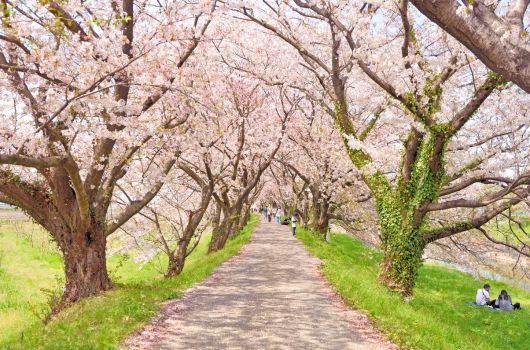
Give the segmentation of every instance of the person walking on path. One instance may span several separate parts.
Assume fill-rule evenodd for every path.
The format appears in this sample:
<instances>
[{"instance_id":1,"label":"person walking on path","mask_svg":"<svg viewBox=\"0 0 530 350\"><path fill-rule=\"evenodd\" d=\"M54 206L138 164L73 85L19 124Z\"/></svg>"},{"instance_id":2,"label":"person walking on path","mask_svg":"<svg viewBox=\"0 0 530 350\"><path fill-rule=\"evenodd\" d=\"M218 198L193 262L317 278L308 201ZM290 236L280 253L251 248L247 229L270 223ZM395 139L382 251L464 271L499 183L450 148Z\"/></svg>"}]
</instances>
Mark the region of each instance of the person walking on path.
<instances>
[{"instance_id":1,"label":"person walking on path","mask_svg":"<svg viewBox=\"0 0 530 350\"><path fill-rule=\"evenodd\" d=\"M298 216L296 210L292 217L291 221L292 225L292 233L294 237L296 234L296 227Z\"/></svg>"},{"instance_id":2,"label":"person walking on path","mask_svg":"<svg viewBox=\"0 0 530 350\"><path fill-rule=\"evenodd\" d=\"M266 205L263 209L264 217L266 221L268 214L268 209Z\"/></svg>"},{"instance_id":3,"label":"person walking on path","mask_svg":"<svg viewBox=\"0 0 530 350\"><path fill-rule=\"evenodd\" d=\"M282 213L281 208L277 208L276 212L276 216L275 218L277 223L280 223L281 221L281 215Z\"/></svg>"}]
</instances>

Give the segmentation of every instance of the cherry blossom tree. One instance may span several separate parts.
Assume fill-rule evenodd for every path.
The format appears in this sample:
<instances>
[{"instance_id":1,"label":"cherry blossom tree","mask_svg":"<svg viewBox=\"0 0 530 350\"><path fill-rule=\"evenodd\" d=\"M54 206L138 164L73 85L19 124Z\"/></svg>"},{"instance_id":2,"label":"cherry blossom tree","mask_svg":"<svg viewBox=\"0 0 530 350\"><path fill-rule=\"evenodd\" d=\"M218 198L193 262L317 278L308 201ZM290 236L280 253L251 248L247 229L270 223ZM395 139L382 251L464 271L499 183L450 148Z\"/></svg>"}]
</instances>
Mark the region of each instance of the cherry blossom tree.
<instances>
[{"instance_id":1,"label":"cherry blossom tree","mask_svg":"<svg viewBox=\"0 0 530 350\"><path fill-rule=\"evenodd\" d=\"M410 295L425 246L439 239L485 225L492 218L528 197L529 171L527 167L528 156L517 158L518 150L528 150L527 95L493 73L489 73L460 46L427 22L415 23L417 15L403 3L359 16L354 8L361 8L361 3L354 1L328 1L314 2L294 0L280 3L238 7L236 16L252 21L290 47L288 73L272 74L255 62L242 68L252 75L258 75L269 84L283 84L303 93L332 117L342 135L350 160L360 171L375 200L385 257L381 267L381 281L391 288L401 291L404 296ZM456 217L449 221L436 221L436 214L456 208L474 208L466 217ZM509 113L517 116L512 119L498 115L495 106L510 105ZM512 147L504 147L502 136L513 135ZM292 52L298 55L298 68L292 69ZM483 190L477 193L476 185Z\"/></svg>"},{"instance_id":2,"label":"cherry blossom tree","mask_svg":"<svg viewBox=\"0 0 530 350\"><path fill-rule=\"evenodd\" d=\"M214 224L212 239L209 246L210 253L223 248L228 238L240 230L249 218L251 205L259 194L261 177L270 165L282 144L289 117L295 111L296 101L292 100L285 96L282 90L265 88L260 84L238 80L230 82L227 88L231 95L228 100L230 104L224 112L234 116L233 121L226 132L228 137L219 151L229 160L226 167L226 175L221 177L213 195L217 205L217 218Z\"/></svg>"},{"instance_id":3,"label":"cherry blossom tree","mask_svg":"<svg viewBox=\"0 0 530 350\"><path fill-rule=\"evenodd\" d=\"M296 124L288 130L288 139L281 152L277 157L287 174L283 181L291 182L290 190L294 193L301 206L298 210L304 222L309 222L312 229L324 236L330 225L331 220L338 222L349 221L350 223L355 220L351 217L353 213L344 213L342 209L346 204L368 200L370 196L366 193L366 189L356 169L348 158L340 134L333 125L333 121L326 115L316 114L319 109L315 110L308 106L311 114L292 122Z\"/></svg>"},{"instance_id":4,"label":"cherry blossom tree","mask_svg":"<svg viewBox=\"0 0 530 350\"><path fill-rule=\"evenodd\" d=\"M0 201L16 205L47 230L58 245L64 257L66 284L61 306L113 287L106 270L106 239L152 200L163 186L165 177L174 167L190 111L178 91L178 87L189 87L193 70L191 57L208 28L215 2L204 2L198 5L177 1L158 2L125 0L121 2L77 1L2 1L2 32L0 36L0 68L2 76L1 90L4 107L0 117ZM111 211L116 187L130 176L143 178L130 196L130 203L117 212ZM143 170L138 160L146 157L152 161Z\"/></svg>"},{"instance_id":5,"label":"cherry blossom tree","mask_svg":"<svg viewBox=\"0 0 530 350\"><path fill-rule=\"evenodd\" d=\"M310 204L311 200L307 183L301 180L295 172L288 168L283 152L277 156L275 160L271 166L270 170L265 174L264 185L259 197L259 203L272 203L273 207L279 207L287 218L291 217L297 210L300 224L305 227L308 225L310 218Z\"/></svg>"},{"instance_id":6,"label":"cherry blossom tree","mask_svg":"<svg viewBox=\"0 0 530 350\"><path fill-rule=\"evenodd\" d=\"M180 161L176 166L182 171L172 173L155 199L147 205L134 217L121 227L123 233L121 239L128 244L121 244L119 251L128 251L136 249L140 250L139 259L147 262L155 258L157 254L163 253L167 258L168 262L165 277L175 277L182 272L186 259L194 250L197 246L209 224L208 220L203 220L209 206L215 182L211 174L207 174L205 179ZM126 189L121 186L123 196L127 199L125 206L133 200L128 196Z\"/></svg>"}]
</instances>

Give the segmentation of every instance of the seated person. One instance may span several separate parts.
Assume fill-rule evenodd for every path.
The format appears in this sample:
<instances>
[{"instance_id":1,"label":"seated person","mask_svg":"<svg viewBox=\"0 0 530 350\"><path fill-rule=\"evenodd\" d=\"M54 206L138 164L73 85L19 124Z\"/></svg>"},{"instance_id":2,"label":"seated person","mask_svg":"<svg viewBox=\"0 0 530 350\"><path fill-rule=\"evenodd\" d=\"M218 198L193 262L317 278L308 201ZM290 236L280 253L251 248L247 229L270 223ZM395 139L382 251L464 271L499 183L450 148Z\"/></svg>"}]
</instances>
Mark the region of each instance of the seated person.
<instances>
[{"instance_id":1,"label":"seated person","mask_svg":"<svg viewBox=\"0 0 530 350\"><path fill-rule=\"evenodd\" d=\"M490 298L489 292L490 288L490 284L485 284L482 289L478 289L477 291L475 303L478 305L483 306L493 306L495 301L495 300L491 301Z\"/></svg>"},{"instance_id":2,"label":"seated person","mask_svg":"<svg viewBox=\"0 0 530 350\"><path fill-rule=\"evenodd\" d=\"M285 218L281 223L281 225L288 225L290 224L290 220L289 218Z\"/></svg>"},{"instance_id":3,"label":"seated person","mask_svg":"<svg viewBox=\"0 0 530 350\"><path fill-rule=\"evenodd\" d=\"M508 294L506 290L502 290L500 294L497 299L496 299L494 304L494 308L498 308L501 310L507 310L520 309L520 304L518 303L512 304L512 300L510 295Z\"/></svg>"}]
</instances>

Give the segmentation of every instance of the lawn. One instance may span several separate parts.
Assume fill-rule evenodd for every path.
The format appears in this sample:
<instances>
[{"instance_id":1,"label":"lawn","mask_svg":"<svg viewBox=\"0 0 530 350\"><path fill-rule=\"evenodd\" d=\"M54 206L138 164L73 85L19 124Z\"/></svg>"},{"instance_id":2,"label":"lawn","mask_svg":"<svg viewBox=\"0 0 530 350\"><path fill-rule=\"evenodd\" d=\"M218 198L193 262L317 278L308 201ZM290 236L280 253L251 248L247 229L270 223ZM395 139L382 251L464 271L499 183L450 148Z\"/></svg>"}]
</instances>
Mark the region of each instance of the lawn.
<instances>
[{"instance_id":1,"label":"lawn","mask_svg":"<svg viewBox=\"0 0 530 350\"><path fill-rule=\"evenodd\" d=\"M38 226L33 224L28 220L0 220L0 348L4 348L3 344L9 339L13 339L25 329L37 321L39 317L34 313L39 313L45 306L44 300L46 295L43 289L55 289L62 276L62 258L56 250L55 246L49 242L45 232Z\"/></svg>"},{"instance_id":2,"label":"lawn","mask_svg":"<svg viewBox=\"0 0 530 350\"><path fill-rule=\"evenodd\" d=\"M378 265L382 257L380 252L366 247L360 242L342 234L333 234L330 243L325 242L309 231L301 229L297 235L311 252L323 260L322 271L347 303L369 315L376 325L393 341L405 348L418 349L438 349L442 350L455 349L528 349L530 344L530 292L500 282L475 280L469 275L438 266L426 265L420 269L414 297L409 303L402 302L399 295L384 288L377 281ZM494 311L484 307L466 306L465 301L473 301L476 291L485 282L492 284L492 296L496 297L501 289L507 289L515 302L520 301L524 310L510 312Z\"/></svg>"},{"instance_id":3,"label":"lawn","mask_svg":"<svg viewBox=\"0 0 530 350\"><path fill-rule=\"evenodd\" d=\"M121 341L129 334L139 328L155 314L163 301L179 297L184 290L207 277L221 263L238 252L241 247L250 239L253 229L259 221L258 215L253 215L244 230L229 240L223 250L206 256L208 239L204 239L190 256L181 275L173 279L164 279L153 262L139 269L133 259L122 256L112 257L109 261L109 270L115 281L116 287L111 291L96 297L89 298L66 310L46 326L39 320L38 313L46 307L46 293L40 289L57 289L61 282L62 274L62 260L43 232L28 221L17 223L12 220L0 222L0 246L2 259L0 265L0 349L118 349ZM34 235L30 238L20 232L34 229ZM19 225L27 225L21 229Z\"/></svg>"}]
</instances>

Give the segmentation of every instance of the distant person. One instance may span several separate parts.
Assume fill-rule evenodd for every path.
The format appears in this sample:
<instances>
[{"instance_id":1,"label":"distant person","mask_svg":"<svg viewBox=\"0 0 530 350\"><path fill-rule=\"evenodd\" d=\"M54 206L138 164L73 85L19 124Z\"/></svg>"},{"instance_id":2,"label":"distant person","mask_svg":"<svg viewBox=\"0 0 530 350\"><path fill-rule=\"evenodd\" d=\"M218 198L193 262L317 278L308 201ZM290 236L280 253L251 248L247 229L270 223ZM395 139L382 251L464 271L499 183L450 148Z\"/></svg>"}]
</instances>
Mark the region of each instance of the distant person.
<instances>
[{"instance_id":1,"label":"distant person","mask_svg":"<svg viewBox=\"0 0 530 350\"><path fill-rule=\"evenodd\" d=\"M272 210L273 209L269 207L268 210L268 222L271 222L273 213Z\"/></svg>"},{"instance_id":2,"label":"distant person","mask_svg":"<svg viewBox=\"0 0 530 350\"><path fill-rule=\"evenodd\" d=\"M497 299L496 299L494 304L494 308L498 308L501 310L509 310L520 309L520 304L518 303L513 304L512 301L511 297L507 292L506 290L502 290L500 294Z\"/></svg>"},{"instance_id":3,"label":"distant person","mask_svg":"<svg viewBox=\"0 0 530 350\"><path fill-rule=\"evenodd\" d=\"M484 306L493 306L494 304L495 300L491 301L490 298L489 289L490 291L490 286L489 284L485 284L482 288L477 290L476 298L475 302L477 305Z\"/></svg>"},{"instance_id":4,"label":"distant person","mask_svg":"<svg viewBox=\"0 0 530 350\"><path fill-rule=\"evenodd\" d=\"M296 226L298 218L298 214L295 212L292 217L291 221L292 229L292 233L294 237L296 233Z\"/></svg>"},{"instance_id":5,"label":"distant person","mask_svg":"<svg viewBox=\"0 0 530 350\"><path fill-rule=\"evenodd\" d=\"M281 208L277 208L276 215L276 222L279 223L281 222L281 217L282 211L281 213Z\"/></svg>"},{"instance_id":6,"label":"distant person","mask_svg":"<svg viewBox=\"0 0 530 350\"><path fill-rule=\"evenodd\" d=\"M264 218L266 220L268 216L268 209L266 206L263 208Z\"/></svg>"}]
</instances>

